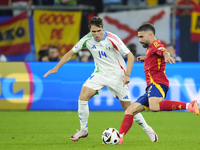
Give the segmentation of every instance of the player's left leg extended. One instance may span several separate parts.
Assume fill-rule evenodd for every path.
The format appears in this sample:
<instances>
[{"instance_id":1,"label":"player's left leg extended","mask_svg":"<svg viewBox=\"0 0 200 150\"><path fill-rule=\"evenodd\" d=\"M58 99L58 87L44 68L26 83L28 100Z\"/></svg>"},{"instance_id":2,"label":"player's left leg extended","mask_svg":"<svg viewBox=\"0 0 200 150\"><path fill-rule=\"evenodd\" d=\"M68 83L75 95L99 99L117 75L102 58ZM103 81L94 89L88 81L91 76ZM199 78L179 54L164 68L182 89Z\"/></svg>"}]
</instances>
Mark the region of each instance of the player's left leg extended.
<instances>
[{"instance_id":1,"label":"player's left leg extended","mask_svg":"<svg viewBox=\"0 0 200 150\"><path fill-rule=\"evenodd\" d=\"M164 85L162 85L154 83L147 89L149 101L149 106L150 110L155 112L158 111L168 111L184 109L188 110L197 114L198 116L199 114L199 108L196 100L193 101L189 103L174 101L168 100L164 100L166 94L168 89L169 88Z\"/></svg>"},{"instance_id":2,"label":"player's left leg extended","mask_svg":"<svg viewBox=\"0 0 200 150\"><path fill-rule=\"evenodd\" d=\"M197 115L199 115L199 109L198 105L197 100L193 100L193 101L189 103L174 101L169 100L165 100L159 103L159 110L162 111L167 111L178 110L183 109L191 111L189 112L193 112Z\"/></svg>"}]
</instances>

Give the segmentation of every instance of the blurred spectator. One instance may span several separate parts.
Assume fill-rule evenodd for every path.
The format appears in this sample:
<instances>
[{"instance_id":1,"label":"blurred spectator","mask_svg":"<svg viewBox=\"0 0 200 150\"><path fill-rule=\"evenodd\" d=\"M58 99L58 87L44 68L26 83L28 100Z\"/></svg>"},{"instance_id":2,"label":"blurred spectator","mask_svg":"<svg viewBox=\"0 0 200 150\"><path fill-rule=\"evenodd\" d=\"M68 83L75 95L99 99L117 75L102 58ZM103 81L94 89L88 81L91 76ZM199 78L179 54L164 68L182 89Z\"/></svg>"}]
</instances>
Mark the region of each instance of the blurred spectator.
<instances>
[{"instance_id":1,"label":"blurred spectator","mask_svg":"<svg viewBox=\"0 0 200 150\"><path fill-rule=\"evenodd\" d=\"M178 0L176 3L176 5L199 5L199 4L198 0ZM191 15L191 13L192 9L177 9L176 13L178 14L176 15L187 16Z\"/></svg>"},{"instance_id":2,"label":"blurred spectator","mask_svg":"<svg viewBox=\"0 0 200 150\"><path fill-rule=\"evenodd\" d=\"M42 49L44 50L40 50L38 54L39 54L39 57L38 61L47 62L49 61L49 58L48 49Z\"/></svg>"},{"instance_id":3,"label":"blurred spectator","mask_svg":"<svg viewBox=\"0 0 200 150\"><path fill-rule=\"evenodd\" d=\"M7 60L7 59L4 55L0 54L0 62L6 62Z\"/></svg>"},{"instance_id":4,"label":"blurred spectator","mask_svg":"<svg viewBox=\"0 0 200 150\"><path fill-rule=\"evenodd\" d=\"M0 10L0 16L12 16L12 11L10 10ZM0 0L0 6L7 6L11 5L11 2L13 1L9 0Z\"/></svg>"},{"instance_id":5,"label":"blurred spectator","mask_svg":"<svg viewBox=\"0 0 200 150\"><path fill-rule=\"evenodd\" d=\"M84 49L78 52L79 61L82 62L87 62L91 61L91 57L92 57L91 53L86 49Z\"/></svg>"},{"instance_id":6,"label":"blurred spectator","mask_svg":"<svg viewBox=\"0 0 200 150\"><path fill-rule=\"evenodd\" d=\"M54 4L57 5L76 5L77 3L77 1L75 0L54 0Z\"/></svg>"},{"instance_id":7,"label":"blurred spectator","mask_svg":"<svg viewBox=\"0 0 200 150\"><path fill-rule=\"evenodd\" d=\"M12 0L12 6L15 7L22 7L22 6L26 7L32 4L32 0ZM21 9L23 10L18 9L14 9L13 12L13 16L15 16L25 11L27 10ZM31 15L31 11L28 11L28 15L30 16Z\"/></svg>"},{"instance_id":8,"label":"blurred spectator","mask_svg":"<svg viewBox=\"0 0 200 150\"><path fill-rule=\"evenodd\" d=\"M49 61L60 61L59 54L59 48L56 46L51 46L48 51L49 59Z\"/></svg>"},{"instance_id":9,"label":"blurred spectator","mask_svg":"<svg viewBox=\"0 0 200 150\"><path fill-rule=\"evenodd\" d=\"M131 51L135 58L135 62L138 55L137 52L137 48L135 44L134 43L130 43L132 44L127 45L127 48ZM124 60L127 61L127 57L124 57Z\"/></svg>"},{"instance_id":10,"label":"blurred spectator","mask_svg":"<svg viewBox=\"0 0 200 150\"><path fill-rule=\"evenodd\" d=\"M174 45L172 44L168 44L167 46L166 44L166 49L169 51L170 55L170 56L174 58L176 62L182 62L182 61L181 57L177 56L176 55L176 50Z\"/></svg>"}]
</instances>

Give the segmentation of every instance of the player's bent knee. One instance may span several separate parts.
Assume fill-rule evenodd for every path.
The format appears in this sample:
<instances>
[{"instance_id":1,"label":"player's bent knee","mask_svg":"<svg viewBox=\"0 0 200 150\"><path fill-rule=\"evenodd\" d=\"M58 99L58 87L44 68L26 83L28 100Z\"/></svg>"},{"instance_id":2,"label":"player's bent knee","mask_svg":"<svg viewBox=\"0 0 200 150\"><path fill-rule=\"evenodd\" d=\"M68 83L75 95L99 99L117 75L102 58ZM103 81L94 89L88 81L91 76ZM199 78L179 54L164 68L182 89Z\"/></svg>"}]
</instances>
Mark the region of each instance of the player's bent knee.
<instances>
[{"instance_id":1,"label":"player's bent knee","mask_svg":"<svg viewBox=\"0 0 200 150\"><path fill-rule=\"evenodd\" d=\"M131 102L129 101L120 101L122 106L124 110L125 111L131 104Z\"/></svg>"},{"instance_id":2,"label":"player's bent knee","mask_svg":"<svg viewBox=\"0 0 200 150\"><path fill-rule=\"evenodd\" d=\"M89 98L85 97L80 95L79 98L79 100L85 101L89 101Z\"/></svg>"},{"instance_id":3,"label":"player's bent knee","mask_svg":"<svg viewBox=\"0 0 200 150\"><path fill-rule=\"evenodd\" d=\"M132 111L129 106L125 111L125 114L132 114Z\"/></svg>"},{"instance_id":4,"label":"player's bent knee","mask_svg":"<svg viewBox=\"0 0 200 150\"><path fill-rule=\"evenodd\" d=\"M154 112L155 112L159 111L159 107L157 106L149 106L149 109Z\"/></svg>"},{"instance_id":5,"label":"player's bent knee","mask_svg":"<svg viewBox=\"0 0 200 150\"><path fill-rule=\"evenodd\" d=\"M137 111L137 109L133 107L129 107L125 110L125 114L129 114L134 116L135 115L140 111Z\"/></svg>"}]
</instances>

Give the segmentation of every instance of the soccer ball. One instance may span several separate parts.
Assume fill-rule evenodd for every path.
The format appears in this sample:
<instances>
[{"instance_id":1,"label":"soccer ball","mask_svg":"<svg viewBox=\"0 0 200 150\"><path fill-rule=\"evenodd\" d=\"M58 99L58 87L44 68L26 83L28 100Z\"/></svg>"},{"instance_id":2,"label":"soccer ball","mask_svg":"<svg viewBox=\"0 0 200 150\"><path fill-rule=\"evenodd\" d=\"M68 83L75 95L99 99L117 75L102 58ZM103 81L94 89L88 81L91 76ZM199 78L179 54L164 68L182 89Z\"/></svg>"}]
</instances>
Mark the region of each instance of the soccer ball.
<instances>
[{"instance_id":1,"label":"soccer ball","mask_svg":"<svg viewBox=\"0 0 200 150\"><path fill-rule=\"evenodd\" d=\"M114 128L108 128L105 130L104 131L102 135L102 139L105 144L109 145L113 145L118 144L119 140L120 140L120 136L118 131Z\"/></svg>"}]
</instances>

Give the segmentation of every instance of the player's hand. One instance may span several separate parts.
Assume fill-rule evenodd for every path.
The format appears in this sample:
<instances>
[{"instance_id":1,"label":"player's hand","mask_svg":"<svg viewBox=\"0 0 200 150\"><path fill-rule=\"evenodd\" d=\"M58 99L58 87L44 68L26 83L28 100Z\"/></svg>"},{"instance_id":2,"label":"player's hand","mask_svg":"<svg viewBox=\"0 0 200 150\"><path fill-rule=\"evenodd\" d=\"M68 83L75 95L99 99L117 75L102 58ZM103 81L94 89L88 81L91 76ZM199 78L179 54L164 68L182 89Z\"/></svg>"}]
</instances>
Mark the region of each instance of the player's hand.
<instances>
[{"instance_id":1,"label":"player's hand","mask_svg":"<svg viewBox=\"0 0 200 150\"><path fill-rule=\"evenodd\" d=\"M128 76L124 76L123 83L123 87L130 82L130 77Z\"/></svg>"},{"instance_id":2,"label":"player's hand","mask_svg":"<svg viewBox=\"0 0 200 150\"><path fill-rule=\"evenodd\" d=\"M50 70L43 76L45 78L46 77L50 74L55 73L57 73L57 69L54 68Z\"/></svg>"},{"instance_id":3,"label":"player's hand","mask_svg":"<svg viewBox=\"0 0 200 150\"><path fill-rule=\"evenodd\" d=\"M167 57L166 59L165 57L165 62L170 63L170 64L175 63L175 59L172 57Z\"/></svg>"},{"instance_id":4,"label":"player's hand","mask_svg":"<svg viewBox=\"0 0 200 150\"><path fill-rule=\"evenodd\" d=\"M137 58L137 62L144 62L145 56L138 56Z\"/></svg>"}]
</instances>

